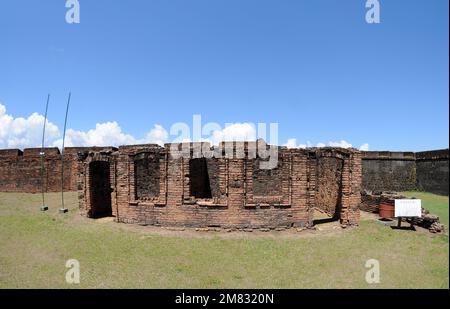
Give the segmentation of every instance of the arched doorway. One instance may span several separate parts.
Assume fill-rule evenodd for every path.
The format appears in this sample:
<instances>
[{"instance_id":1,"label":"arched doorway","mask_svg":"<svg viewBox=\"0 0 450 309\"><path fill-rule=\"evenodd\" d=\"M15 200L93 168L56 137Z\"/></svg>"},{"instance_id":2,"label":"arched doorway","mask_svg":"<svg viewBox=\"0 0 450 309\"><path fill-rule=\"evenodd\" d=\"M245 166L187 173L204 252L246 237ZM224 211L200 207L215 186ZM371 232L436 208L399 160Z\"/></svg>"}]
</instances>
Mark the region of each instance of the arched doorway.
<instances>
[{"instance_id":1,"label":"arched doorway","mask_svg":"<svg viewBox=\"0 0 450 309\"><path fill-rule=\"evenodd\" d=\"M89 164L89 172L90 184L89 188L90 192L90 203L91 207L89 213L89 217L96 218L103 217L112 215L111 195L112 189L111 190L110 171L110 163L106 161L94 161Z\"/></svg>"}]
</instances>

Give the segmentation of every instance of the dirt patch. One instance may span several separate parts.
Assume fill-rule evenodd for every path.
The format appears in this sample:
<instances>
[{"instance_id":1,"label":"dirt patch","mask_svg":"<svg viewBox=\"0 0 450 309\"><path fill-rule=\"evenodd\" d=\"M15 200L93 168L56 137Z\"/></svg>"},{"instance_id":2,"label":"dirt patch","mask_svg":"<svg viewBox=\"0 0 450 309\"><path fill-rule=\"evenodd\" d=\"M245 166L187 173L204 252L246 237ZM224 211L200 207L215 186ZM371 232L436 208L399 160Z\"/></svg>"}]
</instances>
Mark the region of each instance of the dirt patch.
<instances>
[{"instance_id":1,"label":"dirt patch","mask_svg":"<svg viewBox=\"0 0 450 309\"><path fill-rule=\"evenodd\" d=\"M90 219L80 216L76 216L78 221L88 222L92 224L98 224L107 225L114 229L118 228L125 231L132 231L143 235L140 238L145 239L146 237L159 236L191 238L205 238L209 239L213 238L228 239L254 239L258 238L271 239L282 239L305 238L340 235L354 229L352 228L342 228L338 221L323 223L317 225L312 229L300 229L294 228L274 230L246 229L235 230L218 228L196 228L178 227L144 226L133 224L118 223L114 221L114 217L107 217L99 219ZM378 221L379 215L366 212L361 212L361 220L368 221ZM416 231L420 233L429 233L426 229L415 226ZM392 225L396 225L397 221L393 220ZM410 226L406 223L403 223L403 226Z\"/></svg>"},{"instance_id":2,"label":"dirt patch","mask_svg":"<svg viewBox=\"0 0 450 309\"><path fill-rule=\"evenodd\" d=\"M360 211L360 220L377 220L379 219L379 215L378 214L364 211Z\"/></svg>"},{"instance_id":3,"label":"dirt patch","mask_svg":"<svg viewBox=\"0 0 450 309\"><path fill-rule=\"evenodd\" d=\"M126 231L133 231L142 234L141 238L151 237L156 235L161 236L193 238L211 238L232 239L247 238L251 239L256 238L261 238L278 239L314 237L328 235L335 235L344 233L352 228L343 229L337 221L317 225L312 229L299 229L295 228L271 230L257 229L243 229L237 230L218 228L197 228L177 227L145 226L134 224L130 224L118 223L114 221L114 217L108 217L97 219L90 219L80 216L74 216L73 221L81 224L85 223L106 225L114 229L120 229Z\"/></svg>"}]
</instances>

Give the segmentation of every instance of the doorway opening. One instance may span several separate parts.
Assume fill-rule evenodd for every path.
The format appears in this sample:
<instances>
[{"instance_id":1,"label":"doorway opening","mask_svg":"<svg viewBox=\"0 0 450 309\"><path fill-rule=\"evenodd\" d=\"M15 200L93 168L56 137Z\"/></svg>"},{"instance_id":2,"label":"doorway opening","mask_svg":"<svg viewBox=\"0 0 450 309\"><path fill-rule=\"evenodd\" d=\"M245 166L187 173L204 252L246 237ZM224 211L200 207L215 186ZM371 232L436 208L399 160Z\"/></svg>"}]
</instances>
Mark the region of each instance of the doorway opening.
<instances>
[{"instance_id":1,"label":"doorway opening","mask_svg":"<svg viewBox=\"0 0 450 309\"><path fill-rule=\"evenodd\" d=\"M342 204L342 186L343 160L335 157L322 157L318 159L317 172L316 206L314 211L313 225L337 221L340 219Z\"/></svg>"},{"instance_id":2,"label":"doorway opening","mask_svg":"<svg viewBox=\"0 0 450 309\"><path fill-rule=\"evenodd\" d=\"M197 198L212 198L212 196L209 176L207 162L206 158L197 158L189 160L190 190L190 196Z\"/></svg>"},{"instance_id":3,"label":"doorway opening","mask_svg":"<svg viewBox=\"0 0 450 309\"><path fill-rule=\"evenodd\" d=\"M113 215L112 214L111 196L112 188L111 190L110 171L110 163L105 161L94 161L89 164L90 186L90 202L91 206L90 213L90 217L95 218L99 218Z\"/></svg>"}]
</instances>

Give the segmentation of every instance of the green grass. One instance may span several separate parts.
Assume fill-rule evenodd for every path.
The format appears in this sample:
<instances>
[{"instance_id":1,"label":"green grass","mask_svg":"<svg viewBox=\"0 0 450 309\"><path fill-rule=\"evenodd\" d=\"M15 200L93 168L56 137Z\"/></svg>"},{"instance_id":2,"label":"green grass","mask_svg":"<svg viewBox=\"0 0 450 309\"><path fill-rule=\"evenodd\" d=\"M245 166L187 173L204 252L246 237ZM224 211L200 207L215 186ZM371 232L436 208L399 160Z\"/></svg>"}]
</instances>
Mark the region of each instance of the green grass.
<instances>
[{"instance_id":1,"label":"green grass","mask_svg":"<svg viewBox=\"0 0 450 309\"><path fill-rule=\"evenodd\" d=\"M362 221L360 227L342 232L305 236L301 232L288 237L257 237L246 232L237 238L225 237L226 233L215 233L213 237L190 237L170 236L146 232L146 228L133 229L128 225L83 218L77 214L76 193L67 194L67 205L70 211L65 215L58 214L60 194L47 194L49 211L42 214L39 210L39 195L28 194L0 193L0 288L225 288L449 288L449 268L448 235L435 235L425 231L405 231L393 230L372 220ZM65 283L65 262L69 259L78 259L81 266L81 282L78 286ZM372 258L380 260L381 283L369 285L365 281L365 261ZM448 204L435 207L449 208ZM428 201L428 196L423 196L424 201Z\"/></svg>"},{"instance_id":2,"label":"green grass","mask_svg":"<svg viewBox=\"0 0 450 309\"><path fill-rule=\"evenodd\" d=\"M414 197L422 200L422 206L428 210L433 214L439 216L440 222L444 224L448 229L449 225L449 196L436 195L431 193L414 191L409 191L407 192L400 193L408 197Z\"/></svg>"}]
</instances>

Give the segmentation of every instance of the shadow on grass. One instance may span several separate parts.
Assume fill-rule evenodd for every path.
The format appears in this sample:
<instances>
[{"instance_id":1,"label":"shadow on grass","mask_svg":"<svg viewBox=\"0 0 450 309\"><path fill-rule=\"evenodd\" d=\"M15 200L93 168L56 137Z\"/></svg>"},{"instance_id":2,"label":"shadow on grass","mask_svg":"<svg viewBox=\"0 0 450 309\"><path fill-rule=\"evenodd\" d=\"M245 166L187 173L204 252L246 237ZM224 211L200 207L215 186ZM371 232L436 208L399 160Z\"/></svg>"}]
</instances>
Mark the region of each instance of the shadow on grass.
<instances>
[{"instance_id":1,"label":"shadow on grass","mask_svg":"<svg viewBox=\"0 0 450 309\"><path fill-rule=\"evenodd\" d=\"M415 227L413 226L391 226L391 229L396 230L403 230L416 231Z\"/></svg>"}]
</instances>

